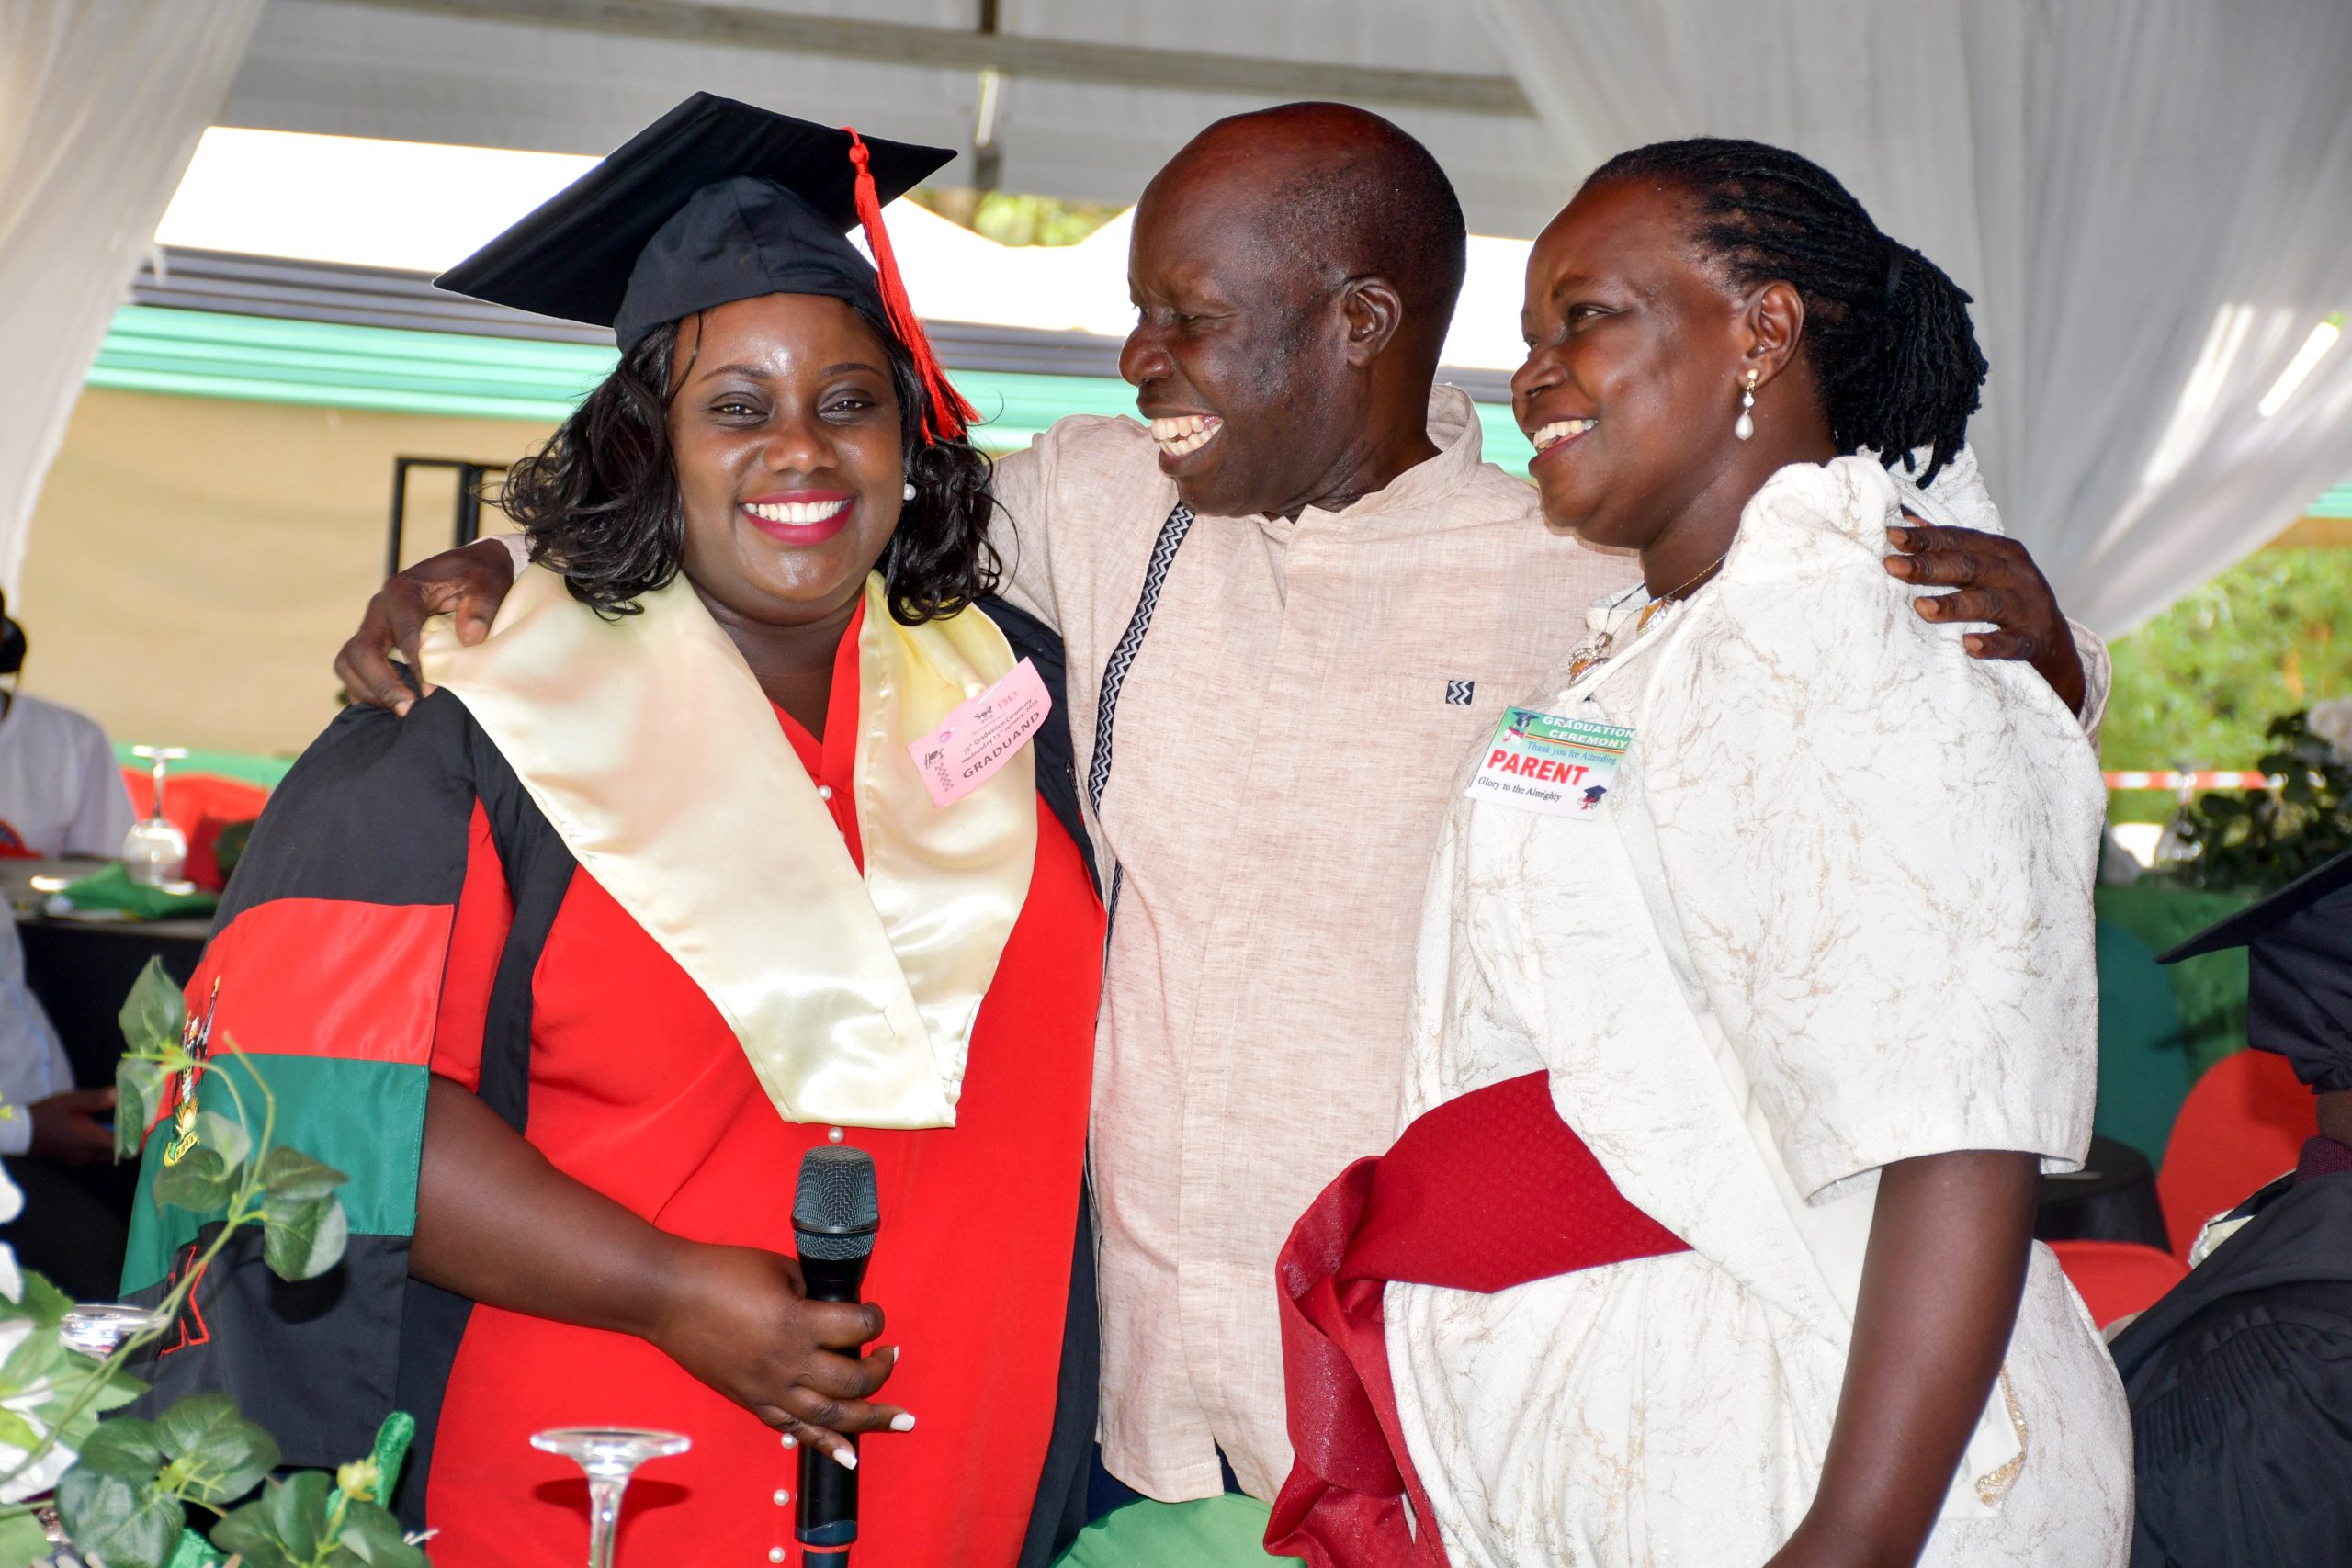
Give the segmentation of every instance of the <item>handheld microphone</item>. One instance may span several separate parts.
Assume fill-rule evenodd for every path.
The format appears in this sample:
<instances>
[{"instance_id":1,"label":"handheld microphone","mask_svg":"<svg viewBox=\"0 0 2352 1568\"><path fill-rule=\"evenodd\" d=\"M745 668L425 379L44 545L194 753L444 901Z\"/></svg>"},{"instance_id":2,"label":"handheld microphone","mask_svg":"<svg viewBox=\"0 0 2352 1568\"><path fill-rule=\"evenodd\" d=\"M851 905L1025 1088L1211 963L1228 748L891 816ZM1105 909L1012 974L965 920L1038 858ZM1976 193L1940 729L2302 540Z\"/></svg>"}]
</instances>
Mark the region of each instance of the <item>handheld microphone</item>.
<instances>
[{"instance_id":1,"label":"handheld microphone","mask_svg":"<svg viewBox=\"0 0 2352 1568\"><path fill-rule=\"evenodd\" d=\"M808 1300L852 1303L860 1301L862 1283L878 1228L878 1200L872 1159L865 1151L842 1145L809 1149L800 1166L793 1211L795 1237ZM812 1556L821 1554L829 1568L845 1568L849 1547L857 1539L857 1472L842 1466L811 1444L800 1450L797 1538Z\"/></svg>"}]
</instances>

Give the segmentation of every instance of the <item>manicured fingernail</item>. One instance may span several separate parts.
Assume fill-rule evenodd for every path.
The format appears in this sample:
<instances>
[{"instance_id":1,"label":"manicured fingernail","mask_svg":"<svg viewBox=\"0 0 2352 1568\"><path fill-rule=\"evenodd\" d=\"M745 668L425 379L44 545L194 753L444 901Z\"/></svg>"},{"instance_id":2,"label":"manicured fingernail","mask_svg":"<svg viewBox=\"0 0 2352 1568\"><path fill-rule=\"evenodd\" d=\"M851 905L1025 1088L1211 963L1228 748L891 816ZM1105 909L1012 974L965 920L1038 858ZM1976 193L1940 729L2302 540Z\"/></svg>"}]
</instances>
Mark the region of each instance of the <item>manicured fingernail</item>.
<instances>
[{"instance_id":1,"label":"manicured fingernail","mask_svg":"<svg viewBox=\"0 0 2352 1568\"><path fill-rule=\"evenodd\" d=\"M913 1430L916 1425L916 1418L910 1414L902 1413L894 1416L889 1423L889 1430L896 1432L904 1432Z\"/></svg>"},{"instance_id":2,"label":"manicured fingernail","mask_svg":"<svg viewBox=\"0 0 2352 1568\"><path fill-rule=\"evenodd\" d=\"M791 1433L787 1432L781 1435L781 1442L784 1449L789 1450L797 1448L797 1437Z\"/></svg>"},{"instance_id":3,"label":"manicured fingernail","mask_svg":"<svg viewBox=\"0 0 2352 1568\"><path fill-rule=\"evenodd\" d=\"M1973 655L1981 654L1984 650L1985 645L1982 638L1973 635L1963 637L1963 645L1966 650Z\"/></svg>"},{"instance_id":4,"label":"manicured fingernail","mask_svg":"<svg viewBox=\"0 0 2352 1568\"><path fill-rule=\"evenodd\" d=\"M844 1469L854 1471L857 1468L858 1461L854 1451L844 1447L831 1450L831 1457Z\"/></svg>"}]
</instances>

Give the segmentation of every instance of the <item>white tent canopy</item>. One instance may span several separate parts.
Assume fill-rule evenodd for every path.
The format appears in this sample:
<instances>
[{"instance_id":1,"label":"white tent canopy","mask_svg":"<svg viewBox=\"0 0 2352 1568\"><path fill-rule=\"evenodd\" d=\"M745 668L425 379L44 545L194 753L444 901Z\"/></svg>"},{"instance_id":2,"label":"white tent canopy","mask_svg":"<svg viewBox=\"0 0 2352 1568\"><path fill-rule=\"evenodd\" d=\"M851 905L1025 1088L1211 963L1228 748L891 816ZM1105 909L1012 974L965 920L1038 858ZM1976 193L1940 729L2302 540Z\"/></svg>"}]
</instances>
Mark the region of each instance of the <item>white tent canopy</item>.
<instances>
[{"instance_id":1,"label":"white tent canopy","mask_svg":"<svg viewBox=\"0 0 2352 1568\"><path fill-rule=\"evenodd\" d=\"M1928 252L1975 294L1994 379L1978 432L1996 491L2072 610L2116 634L2274 534L2306 499L2352 470L2352 344L2304 359L2299 384L2286 377L2327 315L2352 305L2352 10L2338 0L1202 0L1179 7L1073 0L268 0L212 119L232 126L578 154L601 152L696 88L967 150L944 178L1122 202L1204 122L1284 97L1345 97L1387 113L1424 140L1455 177L1475 232L1530 235L1607 152L1669 134L1741 133L1797 146L1839 173L1889 230ZM916 298L938 316L1003 320L1016 291L989 242L913 217ZM1111 333L1123 323L1115 231L1059 257L1020 260L1061 327ZM1498 368L1513 362L1519 243L1481 240L1449 362ZM99 0L122 54L184 49L191 13L234 29L253 0ZM104 309L16 294L0 306L0 331L87 359ZM88 192L111 235L155 223L161 198L131 186ZM25 503L0 511L0 580L12 576L39 464L0 479ZM127 274L122 250L75 239L91 220L38 214L83 267ZM12 389L20 409L62 408L75 377L53 375ZM0 144L0 194L27 178L27 152Z\"/></svg>"},{"instance_id":2,"label":"white tent canopy","mask_svg":"<svg viewBox=\"0 0 2352 1568\"><path fill-rule=\"evenodd\" d=\"M1407 0L1203 0L1161 6L1124 0L272 0L220 115L232 126L601 154L696 89L721 93L825 122L865 124L899 138L971 149L980 107L980 66L1001 54L1058 73L1003 75L994 107L1001 188L1126 203L1172 152L1211 119L1291 98L1344 96L1388 113L1432 147L1458 184L1474 231L1531 236L1573 182L1471 5ZM969 153L941 178L973 184ZM993 44L976 31L982 15L994 12L1000 27ZM1501 103L1505 112L1471 112L1464 102ZM588 24L618 19L639 24L628 32ZM908 64L925 51L944 63Z\"/></svg>"},{"instance_id":3,"label":"white tent canopy","mask_svg":"<svg viewBox=\"0 0 2352 1568\"><path fill-rule=\"evenodd\" d=\"M158 245L198 251L242 253L434 274L448 268L594 164L594 157L215 127L206 133L154 234ZM1134 320L1125 280L1130 217L1123 212L1080 244L1064 247L1007 247L907 201L889 211L894 248L912 297L930 319L1103 337L1106 360ZM1516 320L1529 242L1476 235L1472 241L1470 275L1443 358L1448 367L1507 374L1522 355Z\"/></svg>"}]
</instances>

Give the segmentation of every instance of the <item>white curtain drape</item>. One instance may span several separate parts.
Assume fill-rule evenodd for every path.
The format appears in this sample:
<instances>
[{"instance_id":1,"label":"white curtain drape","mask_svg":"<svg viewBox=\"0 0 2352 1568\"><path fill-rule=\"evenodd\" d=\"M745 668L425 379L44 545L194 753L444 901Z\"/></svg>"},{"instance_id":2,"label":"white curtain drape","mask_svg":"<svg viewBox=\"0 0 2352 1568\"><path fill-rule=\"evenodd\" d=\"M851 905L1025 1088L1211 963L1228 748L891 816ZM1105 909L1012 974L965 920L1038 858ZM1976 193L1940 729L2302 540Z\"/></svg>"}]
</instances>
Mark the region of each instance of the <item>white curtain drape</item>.
<instances>
[{"instance_id":1,"label":"white curtain drape","mask_svg":"<svg viewBox=\"0 0 2352 1568\"><path fill-rule=\"evenodd\" d=\"M92 359L204 128L217 113L265 0L0 0L0 585L15 589L32 508Z\"/></svg>"},{"instance_id":2,"label":"white curtain drape","mask_svg":"<svg viewBox=\"0 0 2352 1568\"><path fill-rule=\"evenodd\" d=\"M1705 133L1750 137L1802 151L1838 175L1889 233L1925 251L1976 297L1978 332L1993 367L1984 412L1973 428L1996 497L2075 616L2114 637L2266 541L2321 491L2352 474L2352 333L2269 414L2261 406L2316 326L2352 305L2352 11L2345 0L1481 0L1491 28L1563 155L1561 197L1609 154L1652 141Z\"/></svg>"}]
</instances>

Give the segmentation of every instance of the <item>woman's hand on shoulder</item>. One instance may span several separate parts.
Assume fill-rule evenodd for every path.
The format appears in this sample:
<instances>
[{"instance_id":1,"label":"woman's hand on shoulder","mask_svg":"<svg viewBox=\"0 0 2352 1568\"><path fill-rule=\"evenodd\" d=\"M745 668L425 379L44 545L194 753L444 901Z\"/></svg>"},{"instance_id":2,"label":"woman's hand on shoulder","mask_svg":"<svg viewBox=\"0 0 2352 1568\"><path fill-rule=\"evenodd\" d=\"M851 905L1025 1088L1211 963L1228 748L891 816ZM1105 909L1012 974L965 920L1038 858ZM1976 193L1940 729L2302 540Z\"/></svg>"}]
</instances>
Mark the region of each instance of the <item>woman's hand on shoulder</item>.
<instances>
[{"instance_id":1,"label":"woman's hand on shoulder","mask_svg":"<svg viewBox=\"0 0 2352 1568\"><path fill-rule=\"evenodd\" d=\"M2013 538L1963 528L1930 525L1906 513L1905 525L1887 530L1897 553L1884 558L1886 571L1907 584L1957 590L1950 593L1922 596L1913 601L1919 616L1932 623L1990 622L1995 631L1966 634L1962 642L1972 657L2030 662L2072 712L2082 709L2086 678L2072 631L2046 580L2023 546Z\"/></svg>"},{"instance_id":2,"label":"woman's hand on shoulder","mask_svg":"<svg viewBox=\"0 0 2352 1568\"><path fill-rule=\"evenodd\" d=\"M841 1434L910 1430L915 1418L897 1406L872 1403L897 1363L895 1346L861 1356L858 1350L884 1332L884 1314L876 1304L808 1302L797 1265L788 1257L754 1248L683 1242L660 1311L646 1337L686 1371L799 1443L812 1443L854 1467L854 1452Z\"/></svg>"},{"instance_id":3,"label":"woman's hand on shoulder","mask_svg":"<svg viewBox=\"0 0 2352 1568\"><path fill-rule=\"evenodd\" d=\"M419 640L424 625L435 615L454 613L459 642L469 646L481 643L515 578L513 559L504 545L492 537L432 556L392 577L371 599L358 631L341 648L334 664L349 702L388 709L404 716L420 693L412 693L391 656L396 648L411 670L417 667Z\"/></svg>"}]
</instances>

